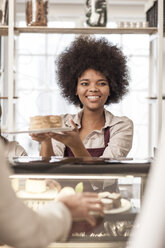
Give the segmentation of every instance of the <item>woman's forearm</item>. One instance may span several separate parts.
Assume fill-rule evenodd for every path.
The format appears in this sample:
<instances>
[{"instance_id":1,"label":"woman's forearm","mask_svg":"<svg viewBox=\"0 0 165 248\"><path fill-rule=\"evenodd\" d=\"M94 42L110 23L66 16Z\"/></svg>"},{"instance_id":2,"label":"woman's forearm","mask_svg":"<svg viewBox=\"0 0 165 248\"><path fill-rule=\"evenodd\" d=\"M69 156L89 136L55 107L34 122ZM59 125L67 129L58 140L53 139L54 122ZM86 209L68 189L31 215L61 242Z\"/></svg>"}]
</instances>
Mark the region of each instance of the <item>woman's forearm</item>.
<instances>
[{"instance_id":1,"label":"woman's forearm","mask_svg":"<svg viewBox=\"0 0 165 248\"><path fill-rule=\"evenodd\" d=\"M41 142L40 156L44 157L48 157L53 156L55 155L53 149L51 139L48 139Z\"/></svg>"},{"instance_id":2,"label":"woman's forearm","mask_svg":"<svg viewBox=\"0 0 165 248\"><path fill-rule=\"evenodd\" d=\"M78 144L80 145L73 146L69 148L71 149L73 154L74 154L75 157L91 157L90 153L88 151L83 144L83 143Z\"/></svg>"}]
</instances>

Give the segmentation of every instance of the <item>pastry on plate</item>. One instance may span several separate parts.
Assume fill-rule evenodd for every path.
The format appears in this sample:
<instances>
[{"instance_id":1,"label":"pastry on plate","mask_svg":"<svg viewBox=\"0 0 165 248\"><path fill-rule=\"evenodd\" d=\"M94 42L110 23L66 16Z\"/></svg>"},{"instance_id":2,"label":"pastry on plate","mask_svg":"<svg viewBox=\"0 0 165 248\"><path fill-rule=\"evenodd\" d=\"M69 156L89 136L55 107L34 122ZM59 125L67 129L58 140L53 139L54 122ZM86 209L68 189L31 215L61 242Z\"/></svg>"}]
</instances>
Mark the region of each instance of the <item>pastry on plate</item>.
<instances>
[{"instance_id":1,"label":"pastry on plate","mask_svg":"<svg viewBox=\"0 0 165 248\"><path fill-rule=\"evenodd\" d=\"M62 126L62 120L61 116L55 115L48 115L46 116L36 116L30 117L30 126L29 130L38 130L42 129L57 128L61 128Z\"/></svg>"},{"instance_id":2,"label":"pastry on plate","mask_svg":"<svg viewBox=\"0 0 165 248\"><path fill-rule=\"evenodd\" d=\"M113 192L115 193L105 192L101 192L98 194L102 201L104 205L104 206L106 209L107 210L109 210L113 208L117 208L121 207L121 197L120 193L117 193ZM107 199L108 201L108 199L112 201L112 205L109 201L109 204L108 203ZM109 205L109 209L108 209L108 205Z\"/></svg>"}]
</instances>

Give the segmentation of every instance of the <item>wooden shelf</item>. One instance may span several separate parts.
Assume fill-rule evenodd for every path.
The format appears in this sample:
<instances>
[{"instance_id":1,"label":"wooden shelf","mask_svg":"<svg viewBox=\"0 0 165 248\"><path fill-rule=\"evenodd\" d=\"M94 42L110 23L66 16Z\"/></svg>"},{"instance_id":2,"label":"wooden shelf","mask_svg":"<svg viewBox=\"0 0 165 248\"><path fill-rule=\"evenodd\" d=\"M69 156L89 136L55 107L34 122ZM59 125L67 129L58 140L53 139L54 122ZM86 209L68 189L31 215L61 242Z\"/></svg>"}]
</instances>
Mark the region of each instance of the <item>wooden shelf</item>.
<instances>
[{"instance_id":1,"label":"wooden shelf","mask_svg":"<svg viewBox=\"0 0 165 248\"><path fill-rule=\"evenodd\" d=\"M14 30L16 35L18 35L21 33L43 33L47 34L52 33L71 34L150 34L148 35L154 34L157 32L157 28L156 27L152 28L151 27L145 28L110 28L98 27L78 28L56 28L36 26L31 26L33 27L15 27ZM8 34L8 26L0 26L0 36L7 36Z\"/></svg>"},{"instance_id":2,"label":"wooden shelf","mask_svg":"<svg viewBox=\"0 0 165 248\"><path fill-rule=\"evenodd\" d=\"M8 100L8 97L0 97L0 100ZM14 96L13 99L18 99L18 97L16 96Z\"/></svg>"},{"instance_id":3,"label":"wooden shelf","mask_svg":"<svg viewBox=\"0 0 165 248\"><path fill-rule=\"evenodd\" d=\"M155 96L156 97L147 97L147 99L151 100L155 100L159 99ZM165 100L165 96L162 96L162 100Z\"/></svg>"},{"instance_id":4,"label":"wooden shelf","mask_svg":"<svg viewBox=\"0 0 165 248\"><path fill-rule=\"evenodd\" d=\"M8 34L8 26L0 26L0 36L7 36Z\"/></svg>"},{"instance_id":5,"label":"wooden shelf","mask_svg":"<svg viewBox=\"0 0 165 248\"><path fill-rule=\"evenodd\" d=\"M47 34L52 33L71 34L153 34L157 32L157 28L149 28L151 27L145 28L110 28L98 27L80 28L56 28L36 26L32 26L30 27L15 27L15 34L26 33L45 33Z\"/></svg>"}]
</instances>

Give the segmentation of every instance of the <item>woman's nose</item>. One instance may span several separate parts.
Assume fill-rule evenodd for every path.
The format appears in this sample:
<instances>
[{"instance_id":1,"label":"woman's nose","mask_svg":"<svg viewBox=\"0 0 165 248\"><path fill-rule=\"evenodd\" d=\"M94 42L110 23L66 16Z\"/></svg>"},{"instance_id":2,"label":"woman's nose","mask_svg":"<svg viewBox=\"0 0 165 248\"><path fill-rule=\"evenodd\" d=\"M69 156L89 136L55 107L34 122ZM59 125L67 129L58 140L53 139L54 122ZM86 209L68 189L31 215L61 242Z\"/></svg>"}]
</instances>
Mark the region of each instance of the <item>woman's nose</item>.
<instances>
[{"instance_id":1,"label":"woman's nose","mask_svg":"<svg viewBox=\"0 0 165 248\"><path fill-rule=\"evenodd\" d=\"M98 89L96 85L91 85L89 89L90 92L98 92Z\"/></svg>"}]
</instances>

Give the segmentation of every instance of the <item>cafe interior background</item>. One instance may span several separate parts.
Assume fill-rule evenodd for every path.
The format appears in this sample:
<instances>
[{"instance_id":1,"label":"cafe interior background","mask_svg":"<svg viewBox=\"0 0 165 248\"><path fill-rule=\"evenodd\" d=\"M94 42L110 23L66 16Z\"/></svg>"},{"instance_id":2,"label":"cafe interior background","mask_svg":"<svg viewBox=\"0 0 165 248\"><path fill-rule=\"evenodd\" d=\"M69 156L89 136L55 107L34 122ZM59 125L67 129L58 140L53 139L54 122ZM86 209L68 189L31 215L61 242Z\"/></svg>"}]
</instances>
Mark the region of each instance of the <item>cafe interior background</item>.
<instances>
[{"instance_id":1,"label":"cafe interior background","mask_svg":"<svg viewBox=\"0 0 165 248\"><path fill-rule=\"evenodd\" d=\"M75 113L80 110L67 102L61 95L57 83L55 62L57 57L75 38L75 30L80 29L80 34L93 29L87 25L87 6L88 0L48 0L47 27L37 26L36 32L32 32L32 27L28 27L26 21L26 6L31 0L1 0L0 5L0 11L2 7L1 3L9 3L11 12L14 12L13 21L7 27L1 18L0 35L0 103L2 107L1 128L2 134L10 140L16 140L25 148L30 158L25 157L22 162L18 158L9 161L14 172L10 177L13 188L26 205L36 211L41 208L48 202L55 199L59 191L55 186L52 191L46 185L46 180L51 179L59 183L60 189L65 189L69 185L82 191L86 183L99 181L103 187L104 180L117 180L121 199L119 208L108 209L101 223L88 233L80 232L76 228L72 234L67 245L55 243L51 247L84 247L84 241L86 247L125 247L125 243L128 239L136 216L140 210L147 177L154 152L154 148L157 148L161 124L165 110L164 102L165 96L165 88L164 84L165 72L163 65L165 43L160 26L152 22L156 18L151 18L149 23L146 17L148 12L157 1L151 0L91 0L91 4L98 1L106 2L107 12L107 18L105 27L98 27L99 31L93 35L97 37L103 36L122 49L123 53L127 56L130 75L130 81L129 92L120 103L105 107L115 115L128 116L134 122L134 130L133 145L128 157L136 160L130 160L114 163L108 160L97 164L97 159L90 165L90 161L86 161L88 167L82 165L81 158L79 163L62 163L60 167L61 160L56 157L53 166L47 166L47 161L42 164L39 157L39 143L35 141L26 133L9 135L8 131L19 130L28 130L30 117L37 115L56 115L68 113ZM38 183L37 191L33 184L33 180ZM165 0L158 0L160 5ZM44 190L39 186L44 185ZM45 170L41 174L41 168Z\"/></svg>"},{"instance_id":2,"label":"cafe interior background","mask_svg":"<svg viewBox=\"0 0 165 248\"><path fill-rule=\"evenodd\" d=\"M13 122L14 123L13 130L27 130L29 125L29 117L36 115L42 115L72 113L76 113L79 109L68 103L61 95L57 85L55 61L59 53L68 46L75 36L75 34L53 33L21 33L20 35L14 34L14 63L13 67L14 73L14 94L17 98L13 100L14 107ZM127 57L130 74L130 85L129 92L126 96L120 103L111 105L106 108L114 114L120 116L124 115L133 120L134 126L134 136L132 149L128 155L131 158L147 158L153 156L153 151L157 144L156 130L157 126L157 101L148 98L152 96L156 98L157 84L157 49L155 44L152 53L153 61L152 75L150 70L151 46L150 48L151 37L147 34L126 34L95 34L96 37L103 36L113 43L119 46ZM49 0L48 5L48 27L66 28L73 28L86 27L86 9L85 0ZM145 8L148 0L126 0L109 0L107 3L107 28L115 28L121 25L138 27L138 25L147 26ZM1 36L1 62L0 71L1 73L0 96L7 96L8 92L8 73L6 69L8 61L8 37ZM31 139L28 134L4 135L10 140L17 140L25 149L29 156L39 156L39 144ZM25 8L26 4L26 0L17 0L15 3L15 26L26 27L26 12ZM1 123L2 132L7 130L9 121L8 112L8 99L2 99L1 104L3 112ZM151 93L151 78L152 76L152 88Z\"/></svg>"}]
</instances>

